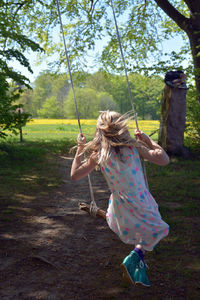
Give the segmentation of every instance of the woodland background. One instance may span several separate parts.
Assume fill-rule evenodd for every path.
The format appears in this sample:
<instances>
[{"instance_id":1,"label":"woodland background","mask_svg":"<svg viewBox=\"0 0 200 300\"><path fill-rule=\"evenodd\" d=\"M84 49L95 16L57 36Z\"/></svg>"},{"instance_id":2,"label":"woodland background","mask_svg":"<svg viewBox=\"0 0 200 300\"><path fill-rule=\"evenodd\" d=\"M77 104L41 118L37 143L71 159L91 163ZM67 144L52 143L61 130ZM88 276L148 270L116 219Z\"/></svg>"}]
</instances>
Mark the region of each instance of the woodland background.
<instances>
[{"instance_id":1,"label":"woodland background","mask_svg":"<svg viewBox=\"0 0 200 300\"><path fill-rule=\"evenodd\" d=\"M1 90L0 113L0 136L5 137L6 131L15 132L26 123L29 117L64 117L68 118L75 117L68 75L63 71L67 66L58 16L56 0L39 1L33 0L18 2L14 0L0 0L0 86ZM162 80L167 71L181 69L186 73L189 90L187 100L187 121L191 123L194 138L199 137L200 127L199 113L200 89L200 54L199 50L200 34L200 1L182 0L123 1L117 0L113 2L117 19L135 103L139 118L144 119L159 119L162 90ZM130 110L120 51L113 19L111 1L78 1L70 0L59 2L65 37L73 76L76 86L76 92L80 102L81 117L96 118L98 111L110 108L118 110L123 113ZM24 69L32 73L33 53L35 53L39 64L45 59L48 66L47 70L40 74L33 85L23 71ZM163 42L172 41L177 44L176 51L163 48ZM19 117L15 112L17 107L21 107L25 104L25 113ZM33 91L25 90L32 87Z\"/></svg>"},{"instance_id":2,"label":"woodland background","mask_svg":"<svg viewBox=\"0 0 200 300\"><path fill-rule=\"evenodd\" d=\"M84 80L79 78L79 74L73 74L75 86L75 93L78 104L78 108L81 119L95 119L99 115L99 111L106 110L114 110L125 113L131 110L131 106L128 93L126 79L124 75L115 75L100 71L93 74L85 73L84 76ZM64 74L60 74L56 75L47 71L38 76L33 85L33 90L27 90L21 95L19 103L23 104L25 111L29 112L35 118L66 118L71 119L76 118L76 114L73 96L68 76ZM131 87L133 91L133 96L136 110L140 119L151 119L155 120L159 119L160 113L160 108L162 95L163 81L159 76L148 77L132 73L129 77Z\"/></svg>"}]
</instances>

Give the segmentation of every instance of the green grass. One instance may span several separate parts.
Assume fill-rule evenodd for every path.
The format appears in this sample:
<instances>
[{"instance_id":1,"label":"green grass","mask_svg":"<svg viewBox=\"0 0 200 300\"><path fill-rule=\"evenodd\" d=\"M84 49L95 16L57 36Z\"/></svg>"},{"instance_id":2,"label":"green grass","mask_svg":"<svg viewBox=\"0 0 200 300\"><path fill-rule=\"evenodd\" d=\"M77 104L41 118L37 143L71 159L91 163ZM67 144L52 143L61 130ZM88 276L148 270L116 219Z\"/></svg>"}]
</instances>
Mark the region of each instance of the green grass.
<instances>
[{"instance_id":1,"label":"green grass","mask_svg":"<svg viewBox=\"0 0 200 300\"><path fill-rule=\"evenodd\" d=\"M74 125L60 124L62 125L54 124L48 124L42 125L36 124L32 124L27 126L23 129L23 136L25 140L29 141L36 141L40 140L44 141L68 139L69 140L75 140L79 132L79 128L78 125ZM95 131L95 125L82 125L82 130L87 137L90 138L92 137Z\"/></svg>"},{"instance_id":2,"label":"green grass","mask_svg":"<svg viewBox=\"0 0 200 300\"><path fill-rule=\"evenodd\" d=\"M157 278L158 282L163 282L171 293L168 299L182 299L183 289L185 289L185 299L198 299L199 295L199 285L197 284L200 268L199 245L200 241L199 237L200 217L200 181L199 177L200 163L199 157L188 160L184 160L180 158L172 158L170 164L164 167L157 166L146 162L147 173L150 189L150 191L155 198L159 205L159 209L164 219L170 226L170 235L162 241L149 256L151 271ZM68 154L69 150L76 142L78 127L66 125L62 128L58 128L58 132L53 132L59 125L34 125L34 127L30 127L28 131L24 130L24 142L20 144L17 137L8 138L6 141L0 143L0 221L4 222L8 224L21 214L31 214L31 211L21 211L24 202L30 202L37 207L37 197L48 194L50 190L54 191L59 187L62 182L59 172L57 161L58 155L63 154ZM136 290L135 299L145 299L146 290ZM163 299L160 294L151 289L152 299ZM92 126L86 127L84 130L90 137L94 129ZM121 287L125 289L129 288L125 286Z\"/></svg>"},{"instance_id":3,"label":"green grass","mask_svg":"<svg viewBox=\"0 0 200 300\"><path fill-rule=\"evenodd\" d=\"M27 141L42 141L44 142L62 140L67 139L73 141L75 141L79 131L78 123L77 125L64 124L60 123L62 124L30 124L24 127L23 130L23 139ZM82 132L83 132L87 138L87 139L91 139L95 133L96 125L91 125L81 124ZM153 125L147 121L146 122L146 126L145 124L144 130L146 134L150 134L155 131L156 128L157 130L158 125L153 124ZM135 127L131 126L130 130L132 135L133 137L134 135L134 131ZM152 137L157 140L158 133L156 132ZM140 130L143 130L142 126ZM17 138L19 141L19 136Z\"/></svg>"},{"instance_id":4,"label":"green grass","mask_svg":"<svg viewBox=\"0 0 200 300\"><path fill-rule=\"evenodd\" d=\"M69 140L61 141L44 142L40 141L25 142L21 144L15 141L15 139L8 139L8 141L0 143L0 166L1 164L0 173L0 220L9 221L15 217L15 213L23 201L35 201L38 195L46 194L50 189L54 189L61 184L61 179L57 170L58 167L55 159L58 154L64 151L68 151L71 146Z\"/></svg>"},{"instance_id":5,"label":"green grass","mask_svg":"<svg viewBox=\"0 0 200 300\"><path fill-rule=\"evenodd\" d=\"M76 140L79 130L78 125L56 124L48 124L42 125L36 124L32 124L25 127L23 131L24 142L21 144L18 142L19 136L8 137L6 141L0 143L0 160L1 164L0 175L2 190L3 192L11 183L18 188L23 188L28 181L32 182L32 187L40 185L47 187L52 185L53 179L44 180L42 173L42 165L50 166L51 161L47 156L57 155L61 153L68 153L70 148L76 144ZM171 203L175 201L176 207L172 210L183 215L189 215L190 213L199 216L198 201L200 193L200 185L199 174L200 164L199 160L185 160L173 158L170 164L164 167L158 167L149 163L146 164L147 168L148 178L151 192L163 202L160 208L163 212L171 212L172 208L168 207L163 203L166 201ZM82 124L82 130L90 140L95 130L95 125L90 125ZM40 168L34 178L31 177L36 171L39 166ZM181 207L176 205L181 203Z\"/></svg>"}]
</instances>

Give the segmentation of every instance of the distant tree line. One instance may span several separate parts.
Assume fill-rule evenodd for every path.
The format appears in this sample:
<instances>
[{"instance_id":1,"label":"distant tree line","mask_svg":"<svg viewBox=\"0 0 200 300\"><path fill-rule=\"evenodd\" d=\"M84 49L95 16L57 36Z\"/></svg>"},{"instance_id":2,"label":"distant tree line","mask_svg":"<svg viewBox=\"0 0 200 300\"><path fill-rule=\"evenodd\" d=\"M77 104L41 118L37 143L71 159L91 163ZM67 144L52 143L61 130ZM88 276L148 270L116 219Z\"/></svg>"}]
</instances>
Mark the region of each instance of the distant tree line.
<instances>
[{"instance_id":1,"label":"distant tree line","mask_svg":"<svg viewBox=\"0 0 200 300\"><path fill-rule=\"evenodd\" d=\"M189 131L200 137L200 116L199 112L200 92L200 53L199 49L200 31L200 2L192 0L174 1L151 0L147 1L115 1L115 10L120 21L120 30L136 110L140 118L159 118L162 81L159 77L152 77L152 74L163 74L172 69L184 69L183 61L188 60L188 66L185 71L191 83L187 96L187 119L190 123ZM55 54L59 55L58 61L53 63L54 70L60 71L61 64L66 64L63 51L62 42L55 39L55 29L58 23L58 16L55 2L31 0L19 2L11 0L0 0L0 138L5 137L8 132L15 132L24 125L29 116L28 111L33 117L64 118L75 117L69 81L66 75L55 75L45 72L38 77L33 86L33 91L25 90L29 85L29 80L22 74L14 69L14 60L31 72L31 67L25 53L46 51L48 57ZM106 36L108 41L101 53L97 54L95 60L102 69L108 72L122 72L121 57L114 27L112 14L110 14L110 5L105 1L75 1L69 0L60 2L62 16L64 16L66 35L70 43L69 52L72 59L73 72L83 70L87 67L87 53L94 48L96 40L100 41ZM124 112L130 109L126 82L124 76L110 74L101 72L93 74L85 74L84 80L80 80L78 73L72 75L77 78L75 87L82 118L96 117L97 111L109 108ZM184 43L179 52L164 53L160 44L177 34L183 34ZM18 107L22 108L21 103L25 103L25 113L18 115ZM151 75L151 77L142 76L132 72L142 74ZM188 59L188 55L192 58L192 62Z\"/></svg>"},{"instance_id":2,"label":"distant tree line","mask_svg":"<svg viewBox=\"0 0 200 300\"><path fill-rule=\"evenodd\" d=\"M91 74L86 73L82 74L77 73L73 75L76 99L77 100L80 117L85 119L98 117L99 111L110 109L124 113L131 110L131 106L129 98L128 89L125 76L110 74L99 70L98 72ZM30 113L34 118L76 118L76 113L70 81L66 74L52 74L48 70L39 75L33 84L33 90L25 90L20 98L19 102L24 105L25 111ZM163 79L157 76L147 77L133 72L129 77L135 108L140 119L159 119L160 115L160 107L163 85Z\"/></svg>"}]
</instances>

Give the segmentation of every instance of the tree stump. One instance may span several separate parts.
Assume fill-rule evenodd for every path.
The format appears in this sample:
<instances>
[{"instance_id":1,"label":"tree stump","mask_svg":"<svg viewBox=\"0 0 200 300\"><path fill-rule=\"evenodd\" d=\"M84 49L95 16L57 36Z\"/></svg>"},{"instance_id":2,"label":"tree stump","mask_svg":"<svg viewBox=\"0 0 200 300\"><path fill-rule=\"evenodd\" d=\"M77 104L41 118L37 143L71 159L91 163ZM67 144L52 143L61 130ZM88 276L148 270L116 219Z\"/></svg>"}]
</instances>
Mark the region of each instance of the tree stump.
<instances>
[{"instance_id":1,"label":"tree stump","mask_svg":"<svg viewBox=\"0 0 200 300\"><path fill-rule=\"evenodd\" d=\"M160 127L159 131L158 144L162 146L166 151L169 155L182 156L187 157L190 151L184 146L184 136L186 117L186 97L187 89L184 89L176 87L171 87L166 84L165 85L163 92L161 114Z\"/></svg>"}]
</instances>

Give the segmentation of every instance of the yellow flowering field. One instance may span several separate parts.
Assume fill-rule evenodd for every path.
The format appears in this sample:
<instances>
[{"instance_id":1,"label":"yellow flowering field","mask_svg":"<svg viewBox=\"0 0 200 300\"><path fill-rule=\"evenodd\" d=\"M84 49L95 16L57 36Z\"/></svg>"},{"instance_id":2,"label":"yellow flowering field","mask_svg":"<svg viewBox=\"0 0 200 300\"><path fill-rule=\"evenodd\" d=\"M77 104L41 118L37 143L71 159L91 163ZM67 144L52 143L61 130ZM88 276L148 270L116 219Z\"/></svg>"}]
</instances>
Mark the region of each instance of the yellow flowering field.
<instances>
[{"instance_id":1,"label":"yellow flowering field","mask_svg":"<svg viewBox=\"0 0 200 300\"><path fill-rule=\"evenodd\" d=\"M29 121L27 125L29 125L29 126L33 124L38 125L47 125L49 124L54 125L59 124L59 125L63 124L72 125L77 125L78 123L77 119L33 119ZM96 120L90 119L81 119L81 124L88 125L96 125Z\"/></svg>"},{"instance_id":2,"label":"yellow flowering field","mask_svg":"<svg viewBox=\"0 0 200 300\"><path fill-rule=\"evenodd\" d=\"M28 123L23 129L24 138L28 140L41 140L45 141L54 140L69 139L75 142L78 132L79 134L79 128L77 119L31 119ZM81 122L82 132L86 135L87 139L91 139L95 131L96 125L96 119L81 119L80 122ZM159 128L159 121L149 120L138 120L139 129L143 131L147 134L150 134L155 131ZM129 126L132 136L134 133L134 129L136 128L135 121L130 121ZM153 136L154 139L158 139L157 138L158 133L156 132Z\"/></svg>"},{"instance_id":3,"label":"yellow flowering field","mask_svg":"<svg viewBox=\"0 0 200 300\"><path fill-rule=\"evenodd\" d=\"M33 119L29 121L27 125L29 126L34 124L35 125L65 125L63 124L70 125L77 125L78 123L77 119ZM138 123L140 129L144 131L156 128L155 129L159 127L159 123L161 123L157 120L139 120ZM96 119L80 119L81 125L96 125ZM134 121L133 121L130 122L130 127L136 128L135 123Z\"/></svg>"}]
</instances>

